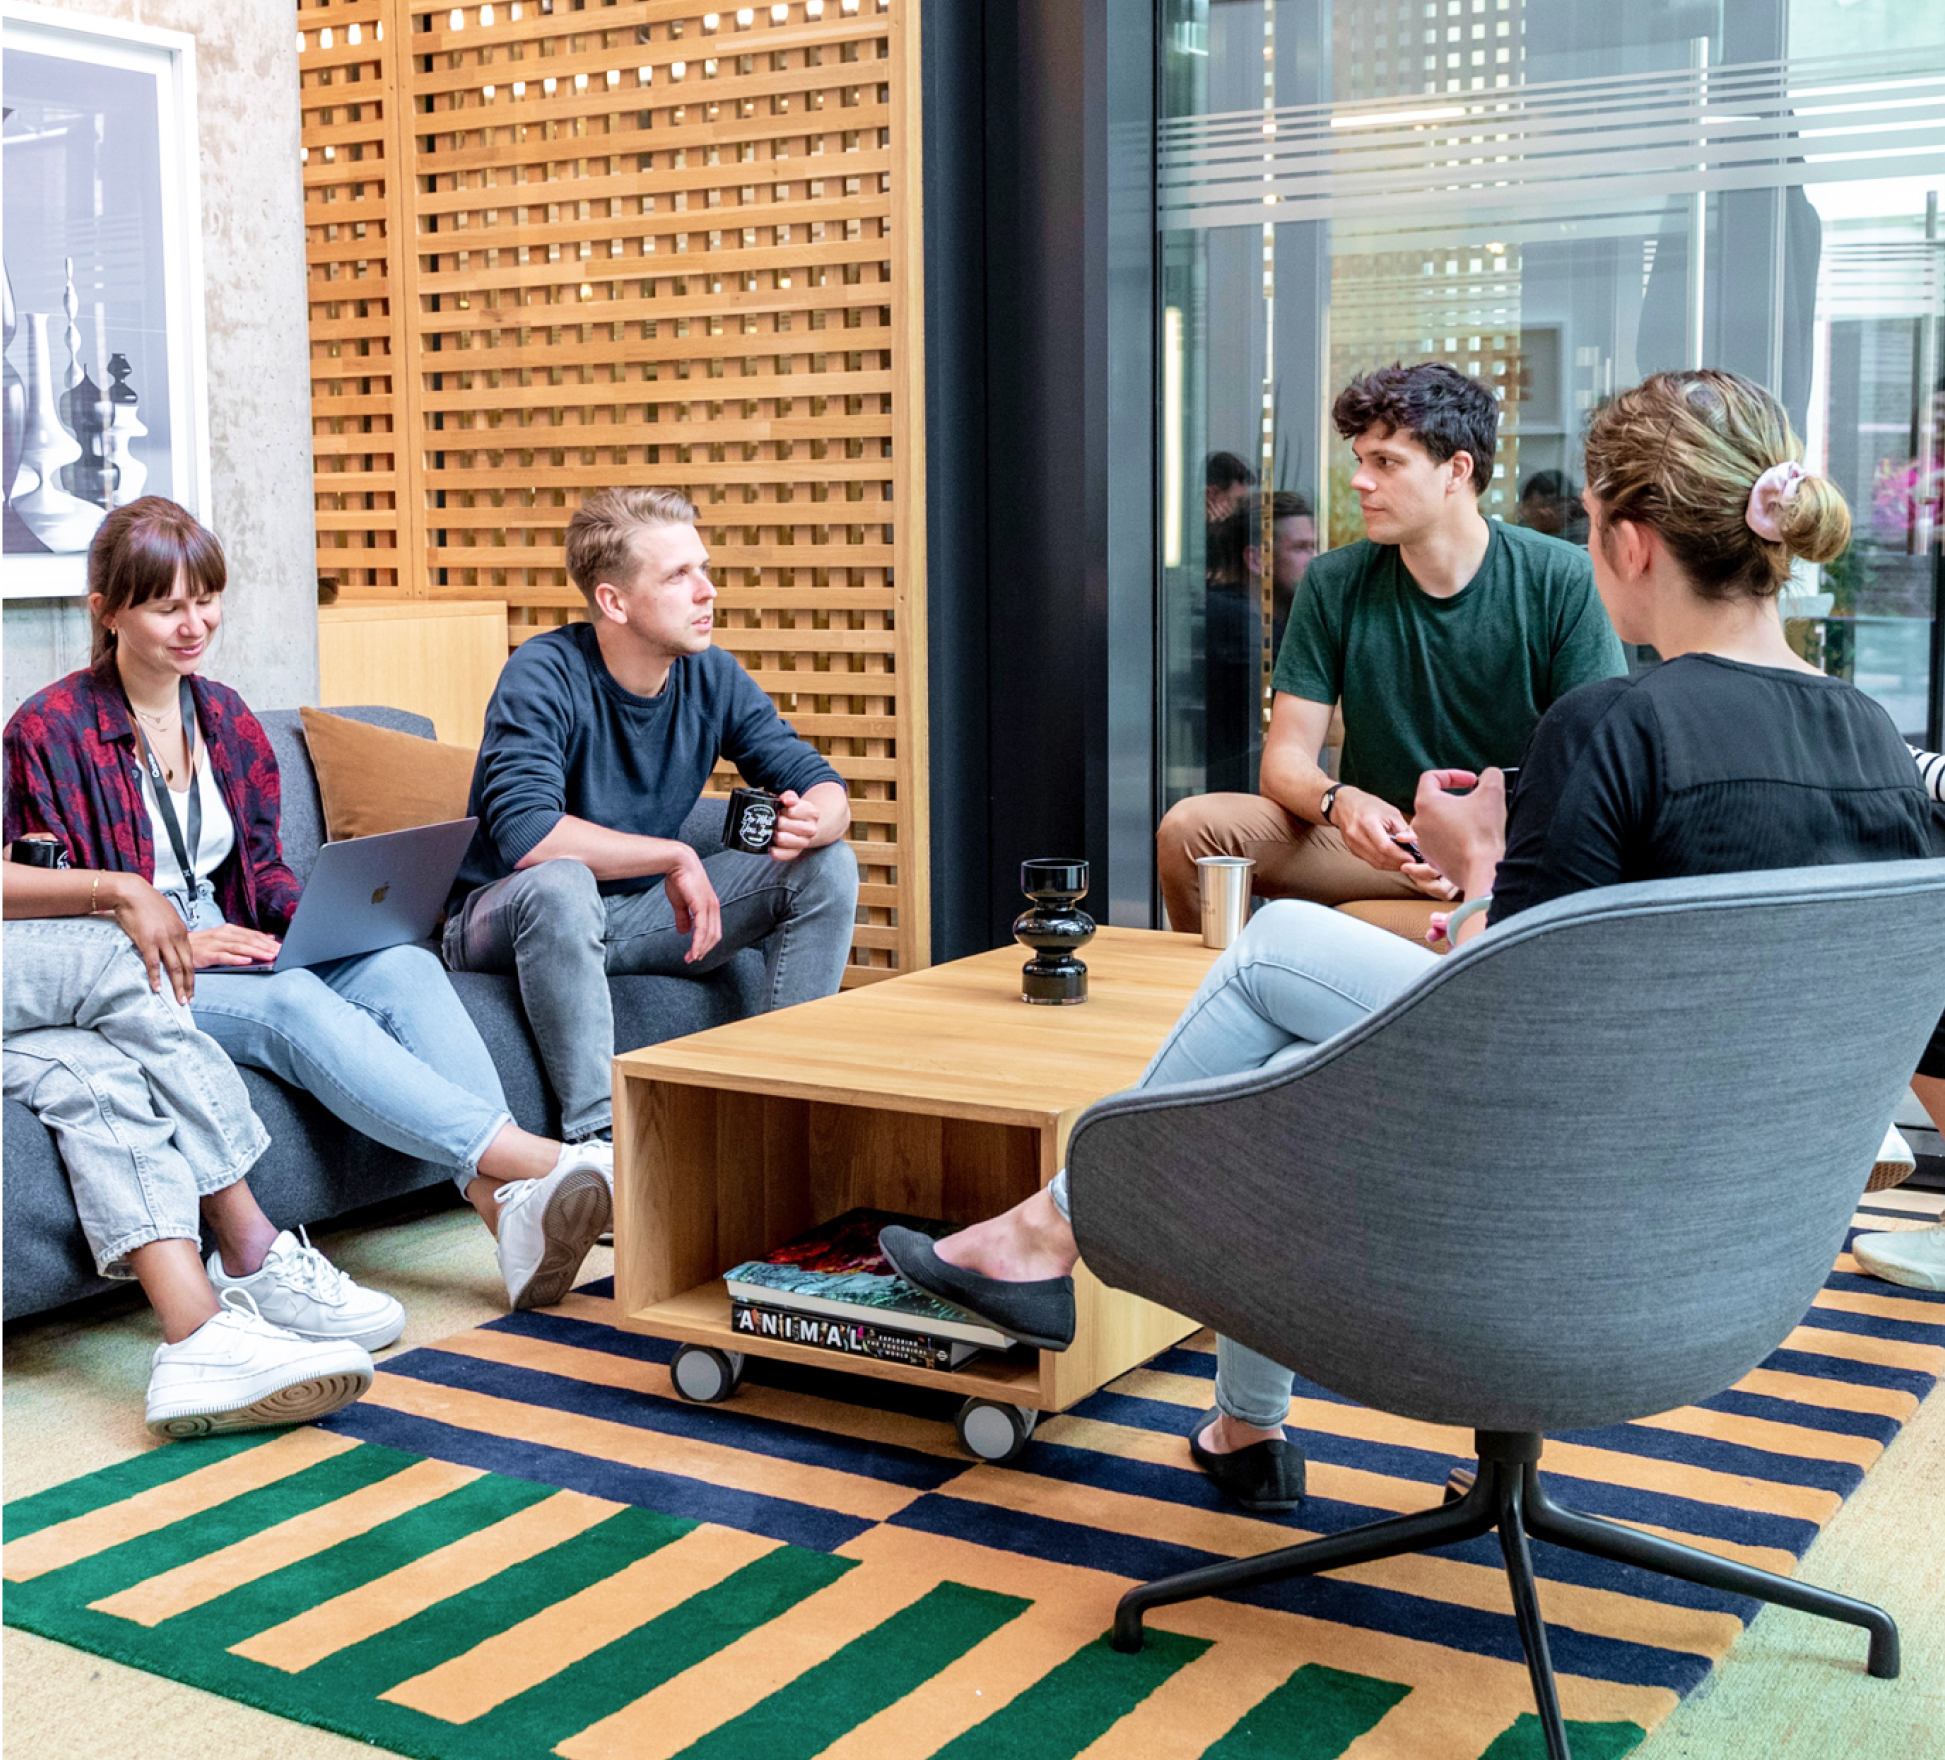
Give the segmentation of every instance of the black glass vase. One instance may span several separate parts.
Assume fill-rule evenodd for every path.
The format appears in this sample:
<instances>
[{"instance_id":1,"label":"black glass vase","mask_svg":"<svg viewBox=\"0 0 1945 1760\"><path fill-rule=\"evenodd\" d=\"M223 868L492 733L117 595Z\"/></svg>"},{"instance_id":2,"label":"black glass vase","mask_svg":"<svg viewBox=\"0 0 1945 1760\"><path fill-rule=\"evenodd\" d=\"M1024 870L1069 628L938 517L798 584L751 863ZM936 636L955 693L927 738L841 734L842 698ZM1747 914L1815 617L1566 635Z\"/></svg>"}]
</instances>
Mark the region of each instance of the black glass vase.
<instances>
[{"instance_id":1,"label":"black glass vase","mask_svg":"<svg viewBox=\"0 0 1945 1760\"><path fill-rule=\"evenodd\" d=\"M1021 886L1033 904L1013 925L1014 938L1034 954L1022 969L1022 1000L1037 1005L1070 1005L1087 1001L1087 969L1075 954L1095 934L1096 922L1076 906L1089 887L1088 864L1084 861L1045 858L1024 861L1021 868Z\"/></svg>"}]
</instances>

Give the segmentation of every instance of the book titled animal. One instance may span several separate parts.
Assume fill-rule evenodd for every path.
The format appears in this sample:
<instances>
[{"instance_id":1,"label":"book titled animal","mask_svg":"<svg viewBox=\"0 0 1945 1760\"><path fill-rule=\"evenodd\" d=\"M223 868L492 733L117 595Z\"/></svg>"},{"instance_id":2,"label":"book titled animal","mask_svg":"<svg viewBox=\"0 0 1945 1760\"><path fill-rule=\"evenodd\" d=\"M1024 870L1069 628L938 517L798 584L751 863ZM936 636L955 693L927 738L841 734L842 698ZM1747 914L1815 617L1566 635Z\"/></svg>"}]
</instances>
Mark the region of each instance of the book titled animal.
<instances>
[{"instance_id":1,"label":"book titled animal","mask_svg":"<svg viewBox=\"0 0 1945 1760\"><path fill-rule=\"evenodd\" d=\"M724 1273L732 1301L850 1321L870 1323L993 1349L1008 1349L1011 1339L899 1278L880 1252L876 1240L881 1229L892 1224L915 1228L935 1238L953 1231L953 1224L859 1207L844 1213L773 1250L763 1258L743 1262Z\"/></svg>"}]
</instances>

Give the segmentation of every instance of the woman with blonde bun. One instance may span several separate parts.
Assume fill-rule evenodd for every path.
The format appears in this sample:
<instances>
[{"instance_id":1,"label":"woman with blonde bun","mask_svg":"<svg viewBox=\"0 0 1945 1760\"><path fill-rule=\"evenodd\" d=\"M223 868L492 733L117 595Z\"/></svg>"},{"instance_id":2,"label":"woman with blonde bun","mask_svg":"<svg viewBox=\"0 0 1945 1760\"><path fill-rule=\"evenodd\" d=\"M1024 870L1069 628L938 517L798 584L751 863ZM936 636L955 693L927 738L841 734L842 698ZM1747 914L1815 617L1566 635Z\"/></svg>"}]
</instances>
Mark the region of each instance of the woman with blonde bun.
<instances>
[{"instance_id":1,"label":"woman with blonde bun","mask_svg":"<svg viewBox=\"0 0 1945 1760\"><path fill-rule=\"evenodd\" d=\"M1554 897L1628 881L1928 855L1928 806L1911 753L1878 703L1804 663L1787 645L1776 603L1794 557L1831 561L1848 543L1849 513L1835 485L1802 469L1799 443L1773 397L1732 373L1700 371L1657 374L1597 411L1587 439L1585 491L1595 583L1620 639L1654 647L1664 662L1639 676L1589 682L1559 699L1539 722L1525 755L1510 813L1503 772L1428 771L1419 783L1412 834L1425 856L1464 896L1449 925L1457 942ZM1311 903L1269 903L1221 957L1141 1079L1147 1088L1299 1058L1409 990L1436 966L1436 955L1374 926ZM1072 1338L1074 1243L1063 1174L1015 1209L934 1243L904 1229L884 1231L887 1254L905 1277L1000 1329L1056 1349ZM1284 1434L1291 1373L1225 1338L1218 1341L1217 1409L1194 1420L1189 1455L1233 1501L1258 1512L1291 1508L1303 1493L1303 1456Z\"/></svg>"}]
</instances>

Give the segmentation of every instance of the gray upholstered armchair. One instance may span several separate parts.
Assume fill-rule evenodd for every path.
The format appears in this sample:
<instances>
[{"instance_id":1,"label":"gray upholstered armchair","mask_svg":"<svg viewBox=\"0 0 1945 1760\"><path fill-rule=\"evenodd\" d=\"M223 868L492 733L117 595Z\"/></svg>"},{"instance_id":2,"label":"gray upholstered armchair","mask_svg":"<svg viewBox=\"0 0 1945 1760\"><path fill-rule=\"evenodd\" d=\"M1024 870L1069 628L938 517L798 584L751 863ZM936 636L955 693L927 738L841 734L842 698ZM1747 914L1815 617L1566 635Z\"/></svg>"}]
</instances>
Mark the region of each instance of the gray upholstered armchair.
<instances>
[{"instance_id":1,"label":"gray upholstered armchair","mask_svg":"<svg viewBox=\"0 0 1945 1760\"><path fill-rule=\"evenodd\" d=\"M1411 993L1303 1059L1266 1072L1116 1096L1087 1112L1070 1141L1073 1220L1087 1262L1102 1279L1197 1317L1339 1394L1391 1413L1475 1430L1480 1471L1456 1502L1261 1556L1208 1566L1129 1591L1116 1615L1116 1645L1138 1649L1146 1608L1498 1533L1550 1756L1568 1754L1528 1552L1527 1535L1866 1627L1872 1675L1897 1673L1897 1628L1882 1610L1554 1505L1537 1473L1544 1433L1628 1421L1715 1396L1769 1354L1801 1319L1831 1268L1880 1137L1945 997L1945 862L1900 862L1653 882L1589 892L1528 912L1450 957Z\"/></svg>"}]
</instances>

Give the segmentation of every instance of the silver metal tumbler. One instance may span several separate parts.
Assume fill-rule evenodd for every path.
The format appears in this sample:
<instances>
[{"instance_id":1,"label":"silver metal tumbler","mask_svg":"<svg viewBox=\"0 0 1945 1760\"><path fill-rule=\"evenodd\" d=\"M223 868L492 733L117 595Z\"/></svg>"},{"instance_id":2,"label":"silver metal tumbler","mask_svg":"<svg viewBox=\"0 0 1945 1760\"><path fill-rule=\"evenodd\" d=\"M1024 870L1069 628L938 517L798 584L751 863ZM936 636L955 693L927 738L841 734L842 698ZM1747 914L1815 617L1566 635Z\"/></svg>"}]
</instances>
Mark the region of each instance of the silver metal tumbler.
<instances>
[{"instance_id":1,"label":"silver metal tumbler","mask_svg":"<svg viewBox=\"0 0 1945 1760\"><path fill-rule=\"evenodd\" d=\"M1216 856L1197 859L1202 909L1202 940L1210 948L1227 948L1240 934L1249 917L1254 859L1244 857Z\"/></svg>"}]
</instances>

